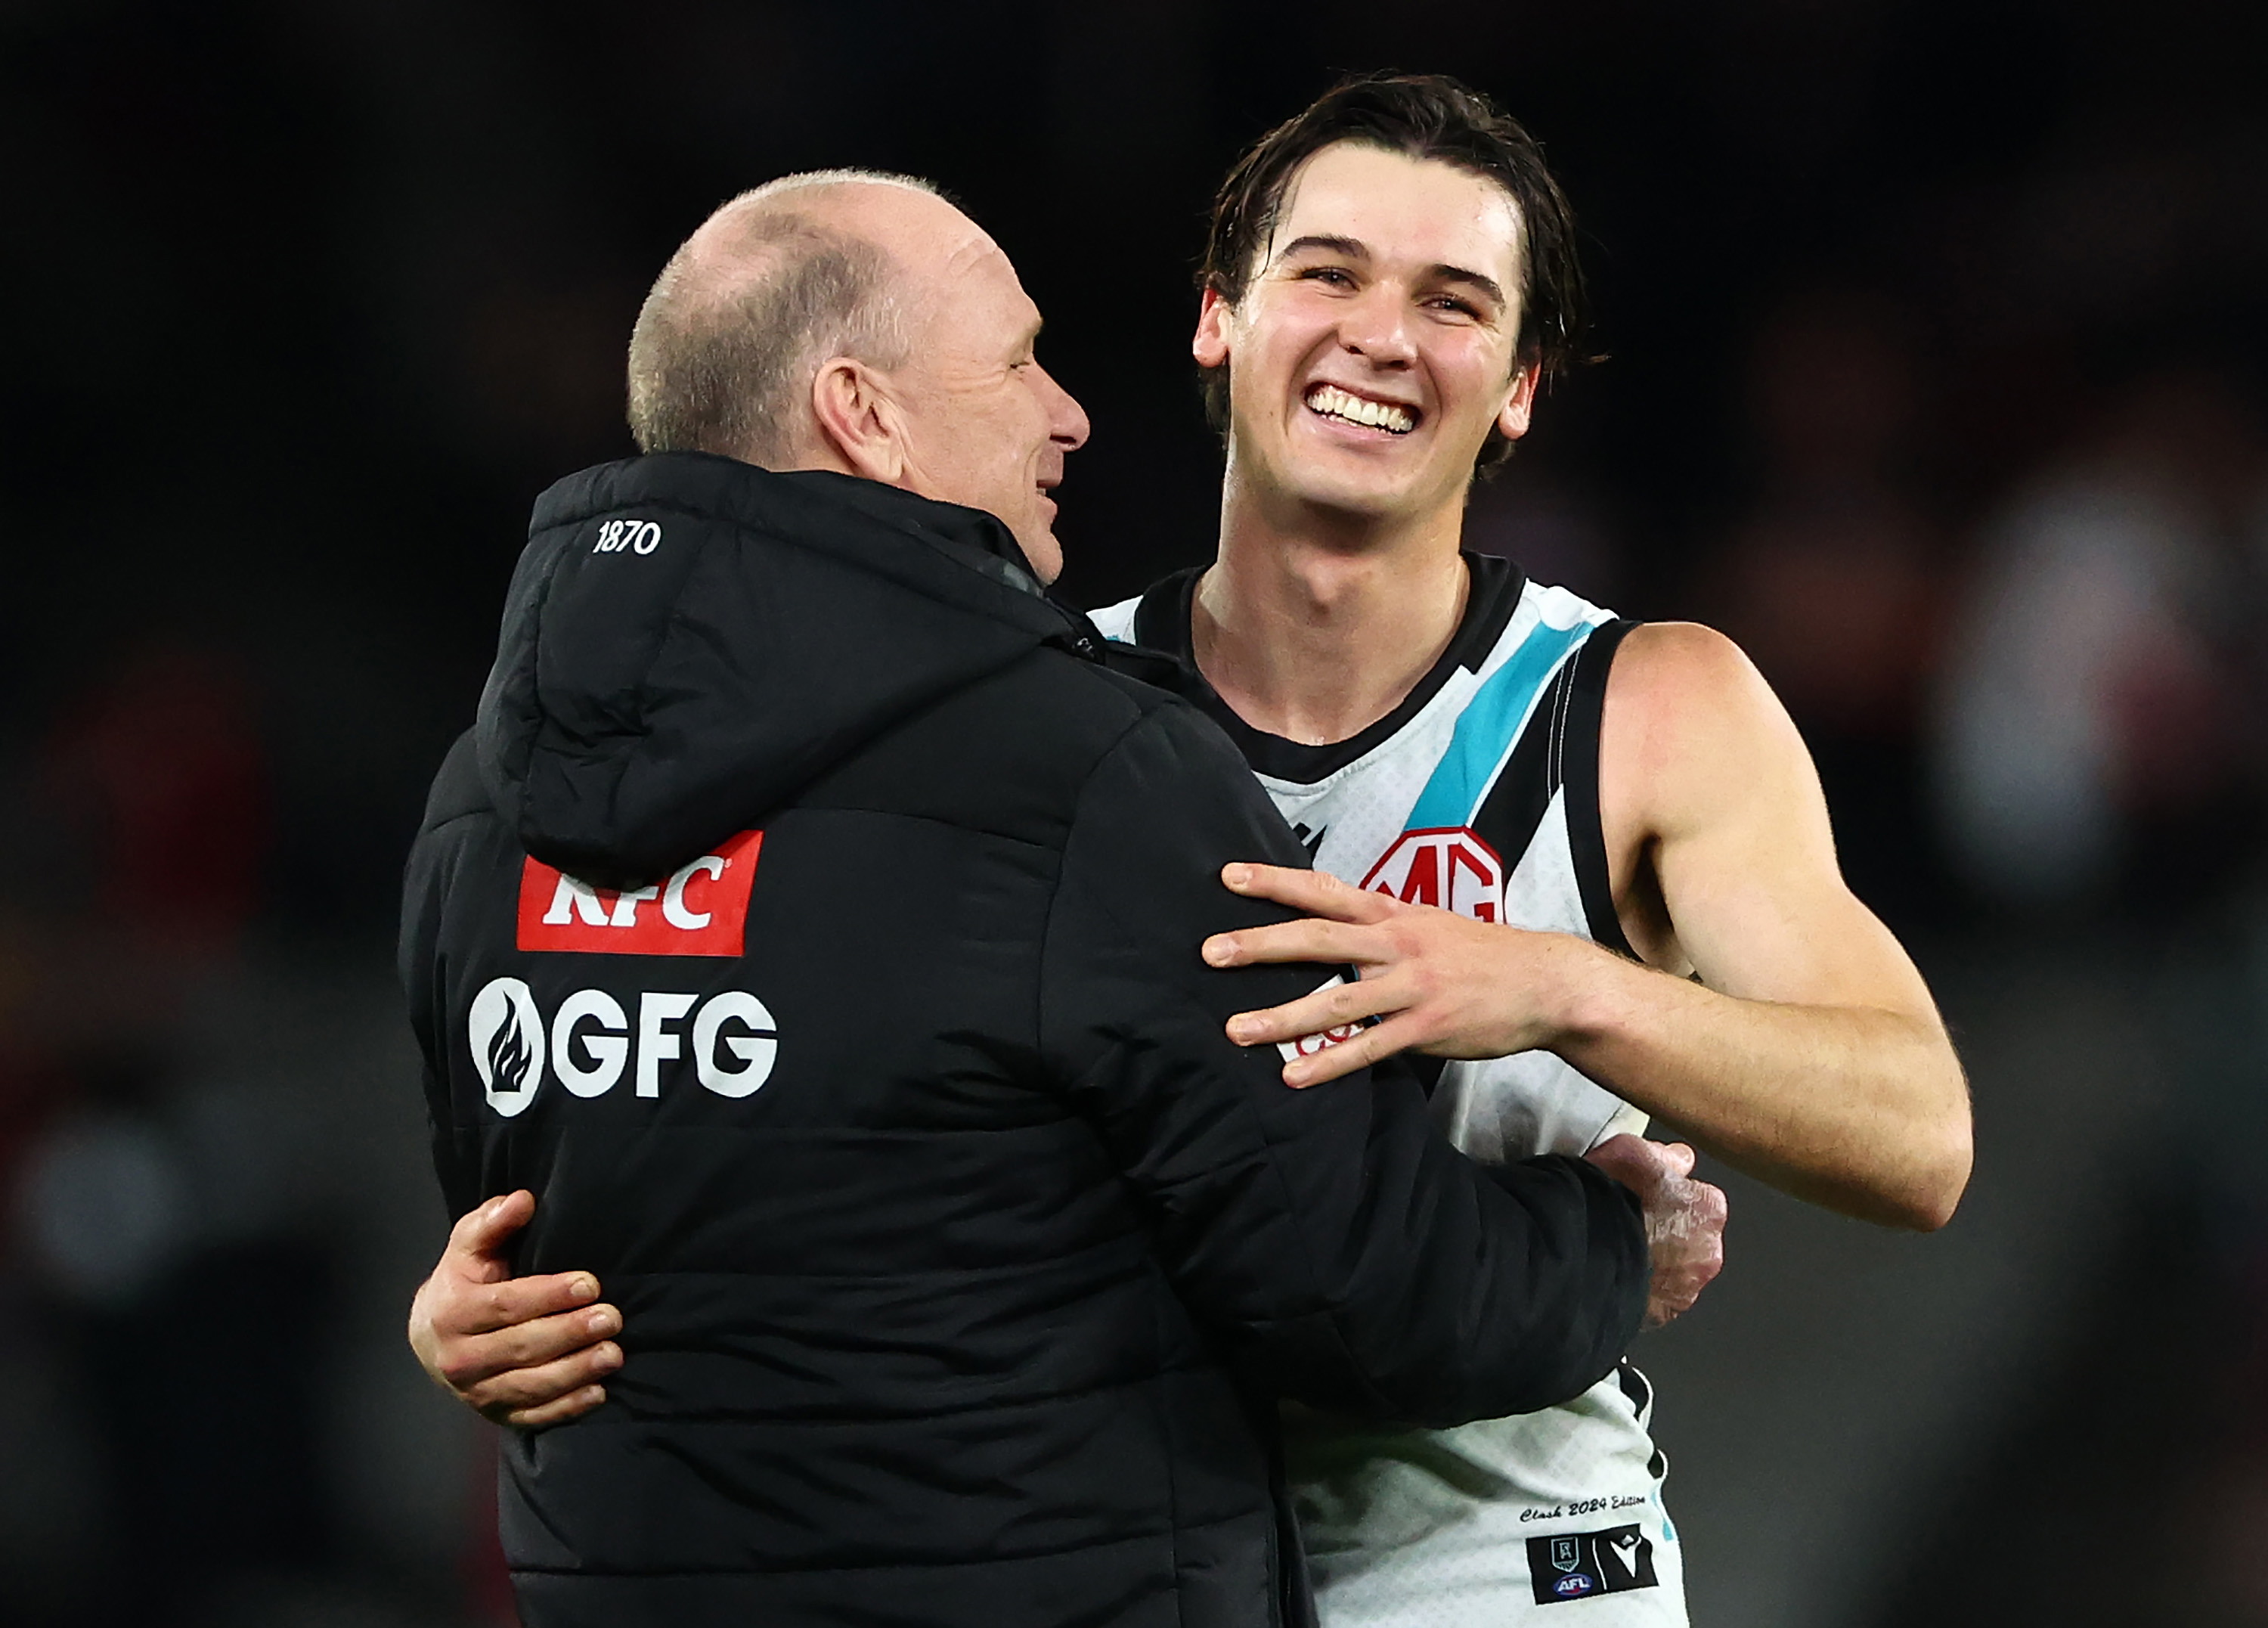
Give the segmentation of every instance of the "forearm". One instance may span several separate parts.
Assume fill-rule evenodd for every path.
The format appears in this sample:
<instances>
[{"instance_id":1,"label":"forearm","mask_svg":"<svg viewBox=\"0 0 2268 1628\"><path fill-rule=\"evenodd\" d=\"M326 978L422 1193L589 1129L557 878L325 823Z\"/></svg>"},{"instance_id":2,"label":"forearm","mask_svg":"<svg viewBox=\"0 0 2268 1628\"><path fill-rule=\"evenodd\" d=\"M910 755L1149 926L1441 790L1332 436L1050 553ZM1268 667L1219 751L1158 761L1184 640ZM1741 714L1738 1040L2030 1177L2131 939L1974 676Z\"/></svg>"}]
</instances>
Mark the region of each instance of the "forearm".
<instances>
[{"instance_id":1,"label":"forearm","mask_svg":"<svg viewBox=\"0 0 2268 1628\"><path fill-rule=\"evenodd\" d=\"M1735 998L1569 939L1561 1017L1546 1045L1574 1067L1649 1113L1667 1117L1728 1163L1796 1196L1862 1219L1931 1230L1948 1219L1968 1180L1970 1157L1967 1088L1948 1037L1933 1015L1855 1006L1792 1005Z\"/></svg>"}]
</instances>

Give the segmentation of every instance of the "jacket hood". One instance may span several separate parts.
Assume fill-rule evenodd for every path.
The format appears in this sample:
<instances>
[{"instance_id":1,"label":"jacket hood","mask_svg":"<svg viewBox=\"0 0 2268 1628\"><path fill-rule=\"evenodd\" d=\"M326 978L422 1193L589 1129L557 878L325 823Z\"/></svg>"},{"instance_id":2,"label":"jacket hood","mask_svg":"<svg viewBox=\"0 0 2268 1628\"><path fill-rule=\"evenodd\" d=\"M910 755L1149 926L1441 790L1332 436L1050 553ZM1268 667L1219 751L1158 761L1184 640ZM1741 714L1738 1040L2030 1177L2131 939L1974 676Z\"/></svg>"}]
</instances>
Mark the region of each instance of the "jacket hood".
<instances>
[{"instance_id":1,"label":"jacket hood","mask_svg":"<svg viewBox=\"0 0 2268 1628\"><path fill-rule=\"evenodd\" d=\"M1092 637L1080 619L1046 600L1006 527L990 515L825 471L777 474L717 455L667 453L597 467L557 483L539 498L507 600L496 661L483 692L475 735L482 777L495 806L531 855L603 887L638 886L666 874L728 834L756 825L884 729L1050 642L1086 652Z\"/></svg>"}]
</instances>

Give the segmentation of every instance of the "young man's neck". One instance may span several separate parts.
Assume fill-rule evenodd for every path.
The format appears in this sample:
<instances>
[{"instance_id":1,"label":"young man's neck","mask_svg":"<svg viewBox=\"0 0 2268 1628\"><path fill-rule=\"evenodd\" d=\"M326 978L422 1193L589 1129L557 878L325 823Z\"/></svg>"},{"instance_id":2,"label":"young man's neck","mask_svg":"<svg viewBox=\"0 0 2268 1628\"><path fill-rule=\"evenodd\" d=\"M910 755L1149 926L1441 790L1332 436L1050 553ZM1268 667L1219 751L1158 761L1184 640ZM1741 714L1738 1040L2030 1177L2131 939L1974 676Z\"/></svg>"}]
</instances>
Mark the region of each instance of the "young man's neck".
<instances>
[{"instance_id":1,"label":"young man's neck","mask_svg":"<svg viewBox=\"0 0 2268 1628\"><path fill-rule=\"evenodd\" d=\"M1191 634L1197 665L1232 711L1256 728L1307 745L1345 740L1392 711L1428 673L1457 633L1469 593L1469 575L1461 557L1462 503L1399 524L1258 499L1232 478L1225 490L1219 558L1199 581L1194 599Z\"/></svg>"}]
</instances>

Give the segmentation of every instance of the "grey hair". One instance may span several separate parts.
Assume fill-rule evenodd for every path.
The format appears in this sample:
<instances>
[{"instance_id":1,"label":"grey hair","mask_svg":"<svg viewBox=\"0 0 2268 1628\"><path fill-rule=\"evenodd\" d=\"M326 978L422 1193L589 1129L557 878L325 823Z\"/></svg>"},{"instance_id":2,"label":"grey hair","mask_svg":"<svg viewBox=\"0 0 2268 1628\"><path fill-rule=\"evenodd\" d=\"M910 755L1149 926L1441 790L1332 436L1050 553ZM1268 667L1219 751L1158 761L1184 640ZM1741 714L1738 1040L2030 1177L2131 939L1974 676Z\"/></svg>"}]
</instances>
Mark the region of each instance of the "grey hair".
<instances>
[{"instance_id":1,"label":"grey hair","mask_svg":"<svg viewBox=\"0 0 2268 1628\"><path fill-rule=\"evenodd\" d=\"M897 269L885 250L793 208L793 193L850 183L889 184L934 194L936 188L915 177L840 168L784 176L732 199L713 217L735 217L733 247L741 263L719 276L688 241L665 267L641 308L629 344L629 426L641 452L705 451L777 468L794 458L799 401L815 368L832 357L849 356L886 370L903 365L911 349L904 312L896 293Z\"/></svg>"}]
</instances>

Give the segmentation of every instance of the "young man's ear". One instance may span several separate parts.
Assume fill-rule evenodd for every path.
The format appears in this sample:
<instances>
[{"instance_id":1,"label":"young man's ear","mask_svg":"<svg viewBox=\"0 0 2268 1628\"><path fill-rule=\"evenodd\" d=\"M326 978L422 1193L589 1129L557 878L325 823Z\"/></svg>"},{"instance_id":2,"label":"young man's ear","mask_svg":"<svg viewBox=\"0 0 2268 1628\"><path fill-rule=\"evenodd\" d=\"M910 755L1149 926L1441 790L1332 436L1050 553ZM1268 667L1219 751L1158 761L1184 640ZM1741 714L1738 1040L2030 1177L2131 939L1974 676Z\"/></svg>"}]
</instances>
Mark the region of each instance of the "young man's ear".
<instances>
[{"instance_id":1,"label":"young man's ear","mask_svg":"<svg viewBox=\"0 0 2268 1628\"><path fill-rule=\"evenodd\" d=\"M1534 400L1540 371L1540 365L1529 364L1522 366L1514 379L1512 390L1497 422L1497 428L1509 439L1517 440L1525 435L1530 426Z\"/></svg>"},{"instance_id":2,"label":"young man's ear","mask_svg":"<svg viewBox=\"0 0 2268 1628\"><path fill-rule=\"evenodd\" d=\"M1199 366L1209 370L1226 365L1230 356L1230 330L1234 320L1234 309L1219 291L1209 287L1202 292L1200 313L1191 344L1191 354Z\"/></svg>"},{"instance_id":3,"label":"young man's ear","mask_svg":"<svg viewBox=\"0 0 2268 1628\"><path fill-rule=\"evenodd\" d=\"M900 484L905 473L907 452L899 408L875 372L855 358L837 356L820 365L812 384L812 406L821 446L851 474L890 484Z\"/></svg>"}]
</instances>

